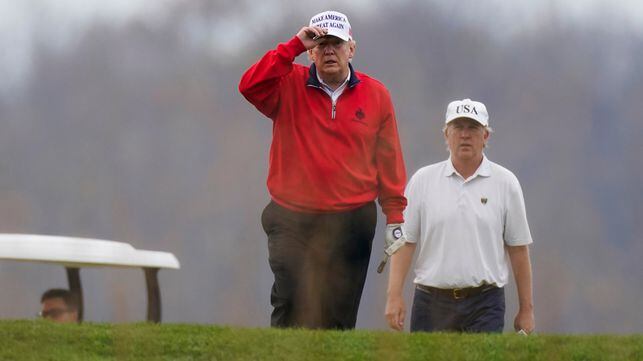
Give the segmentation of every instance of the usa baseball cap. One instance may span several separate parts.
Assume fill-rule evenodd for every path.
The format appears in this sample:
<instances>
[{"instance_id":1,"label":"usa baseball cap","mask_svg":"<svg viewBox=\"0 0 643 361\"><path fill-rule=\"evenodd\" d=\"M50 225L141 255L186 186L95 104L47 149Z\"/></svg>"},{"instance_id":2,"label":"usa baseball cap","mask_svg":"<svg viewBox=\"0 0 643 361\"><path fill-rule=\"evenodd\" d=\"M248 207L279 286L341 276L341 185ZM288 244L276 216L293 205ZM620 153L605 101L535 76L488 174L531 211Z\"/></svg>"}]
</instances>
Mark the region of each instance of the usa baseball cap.
<instances>
[{"instance_id":1,"label":"usa baseball cap","mask_svg":"<svg viewBox=\"0 0 643 361\"><path fill-rule=\"evenodd\" d=\"M345 41L352 39L352 33L350 24L346 15L336 11L325 11L313 16L310 20L309 26L315 26L327 30L327 35L331 35L339 38Z\"/></svg>"},{"instance_id":2,"label":"usa baseball cap","mask_svg":"<svg viewBox=\"0 0 643 361\"><path fill-rule=\"evenodd\" d=\"M467 99L458 100L450 102L447 108L446 115L445 124L447 124L453 120L460 118L469 118L474 120L486 127L489 126L489 116L486 108L484 104L467 98Z\"/></svg>"}]
</instances>

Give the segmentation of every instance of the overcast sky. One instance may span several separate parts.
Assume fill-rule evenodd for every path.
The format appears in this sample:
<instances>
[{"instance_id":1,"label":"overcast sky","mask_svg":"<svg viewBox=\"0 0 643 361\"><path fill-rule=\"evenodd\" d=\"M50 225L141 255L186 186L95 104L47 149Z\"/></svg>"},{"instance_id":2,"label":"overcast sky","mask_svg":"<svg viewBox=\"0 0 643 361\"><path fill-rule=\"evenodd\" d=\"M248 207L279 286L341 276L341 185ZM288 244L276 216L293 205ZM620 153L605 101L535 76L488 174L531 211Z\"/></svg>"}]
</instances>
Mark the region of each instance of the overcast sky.
<instances>
[{"instance_id":1,"label":"overcast sky","mask_svg":"<svg viewBox=\"0 0 643 361\"><path fill-rule=\"evenodd\" d=\"M156 22L162 22L164 17L174 4L185 0L115 0L105 1L87 0L0 0L0 77L4 80L0 86L0 96L18 92L28 78L32 64L32 55L35 42L42 42L50 47L62 51L74 43L89 23L99 21L117 26L133 19L141 20L152 25ZM581 1L571 0L543 1L519 0L510 2L499 0L445 2L432 0L456 21L466 21L481 25L504 36L510 36L513 32L537 27L542 18L555 14L564 21L584 22L603 27L607 26L617 30L631 30L643 33L643 3L636 0L587 0ZM304 13L309 10L313 12L333 7L331 0L316 2L313 9L310 4L288 1L268 0L260 2L245 0L230 1L230 11L225 13L209 32L213 36L212 44L217 44L225 52L234 52L251 33L249 26L269 29L279 22L282 8L287 2L290 10L294 5ZM377 11L384 2L354 0L341 6L343 11L350 13L349 18L384 16ZM607 24L602 21L605 14L613 15L609 18L623 20ZM392 2L386 2L387 6L394 6ZM398 2L409 2L412 0L398 0Z\"/></svg>"}]
</instances>

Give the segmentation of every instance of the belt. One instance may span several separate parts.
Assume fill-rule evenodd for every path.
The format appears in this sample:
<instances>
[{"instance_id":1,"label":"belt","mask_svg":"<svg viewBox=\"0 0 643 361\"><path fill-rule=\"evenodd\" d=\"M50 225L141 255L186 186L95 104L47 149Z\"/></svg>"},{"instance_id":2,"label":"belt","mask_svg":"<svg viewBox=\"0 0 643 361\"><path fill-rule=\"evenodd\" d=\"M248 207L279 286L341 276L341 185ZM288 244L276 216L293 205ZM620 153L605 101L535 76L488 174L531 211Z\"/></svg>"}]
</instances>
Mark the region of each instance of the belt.
<instances>
[{"instance_id":1,"label":"belt","mask_svg":"<svg viewBox=\"0 0 643 361\"><path fill-rule=\"evenodd\" d=\"M425 291L429 293L433 293L443 295L453 299L462 299L480 294L487 291L494 289L498 289L498 287L494 285L485 284L477 287L459 288L451 289L447 289L439 288L418 284L416 284L416 288Z\"/></svg>"}]
</instances>

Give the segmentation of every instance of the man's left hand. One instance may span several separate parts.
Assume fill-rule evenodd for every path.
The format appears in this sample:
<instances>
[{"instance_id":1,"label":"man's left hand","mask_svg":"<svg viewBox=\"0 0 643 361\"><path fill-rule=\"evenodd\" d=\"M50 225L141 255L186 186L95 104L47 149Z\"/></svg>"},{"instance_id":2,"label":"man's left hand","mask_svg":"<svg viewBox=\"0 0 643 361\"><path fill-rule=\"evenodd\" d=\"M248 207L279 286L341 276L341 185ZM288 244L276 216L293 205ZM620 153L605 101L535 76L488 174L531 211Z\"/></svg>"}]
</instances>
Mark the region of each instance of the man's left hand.
<instances>
[{"instance_id":1,"label":"man's left hand","mask_svg":"<svg viewBox=\"0 0 643 361\"><path fill-rule=\"evenodd\" d=\"M390 256L391 256L406 242L406 238L404 233L403 228L401 223L397 223L393 224L388 224L386 228L385 237L385 253Z\"/></svg>"},{"instance_id":2,"label":"man's left hand","mask_svg":"<svg viewBox=\"0 0 643 361\"><path fill-rule=\"evenodd\" d=\"M403 231L402 225L400 222L395 224L388 224L385 233L385 242L384 257L380 263L377 269L377 273L382 273L383 270L389 258L406 243L406 238Z\"/></svg>"},{"instance_id":3,"label":"man's left hand","mask_svg":"<svg viewBox=\"0 0 643 361\"><path fill-rule=\"evenodd\" d=\"M524 330L528 334L532 333L535 328L535 321L534 314L533 310L519 310L519 311L515 318L514 323L514 329L517 331Z\"/></svg>"}]
</instances>

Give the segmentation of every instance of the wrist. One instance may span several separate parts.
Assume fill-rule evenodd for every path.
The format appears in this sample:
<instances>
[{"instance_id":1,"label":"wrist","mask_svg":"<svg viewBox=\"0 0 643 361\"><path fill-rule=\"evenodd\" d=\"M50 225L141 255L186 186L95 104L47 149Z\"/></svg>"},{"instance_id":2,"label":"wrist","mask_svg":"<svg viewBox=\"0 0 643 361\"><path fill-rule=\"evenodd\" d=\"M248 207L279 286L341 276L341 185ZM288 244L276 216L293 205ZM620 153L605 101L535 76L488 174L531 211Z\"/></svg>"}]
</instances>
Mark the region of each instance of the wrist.
<instances>
[{"instance_id":1,"label":"wrist","mask_svg":"<svg viewBox=\"0 0 643 361\"><path fill-rule=\"evenodd\" d=\"M396 289L391 289L387 290L387 297L392 298L398 297L402 297L402 289L400 289L394 288Z\"/></svg>"}]
</instances>

